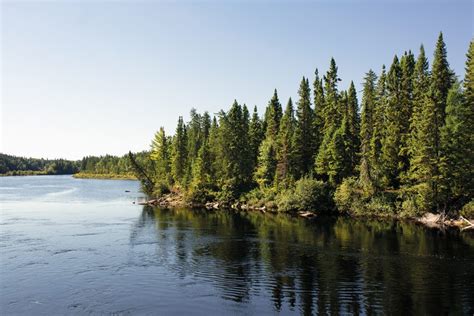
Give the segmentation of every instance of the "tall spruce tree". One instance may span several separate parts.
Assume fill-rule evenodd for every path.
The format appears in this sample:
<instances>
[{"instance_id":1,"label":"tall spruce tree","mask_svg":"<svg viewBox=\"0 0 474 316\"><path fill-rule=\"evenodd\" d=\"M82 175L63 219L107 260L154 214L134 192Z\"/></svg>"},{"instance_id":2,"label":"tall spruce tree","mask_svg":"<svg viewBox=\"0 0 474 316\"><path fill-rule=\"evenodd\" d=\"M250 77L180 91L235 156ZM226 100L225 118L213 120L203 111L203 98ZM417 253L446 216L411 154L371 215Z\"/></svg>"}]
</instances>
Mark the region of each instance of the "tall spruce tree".
<instances>
[{"instance_id":1,"label":"tall spruce tree","mask_svg":"<svg viewBox=\"0 0 474 316\"><path fill-rule=\"evenodd\" d=\"M275 89L272 97L268 104L265 113L264 120L265 138L271 138L275 139L278 134L280 121L282 116L282 107L279 101L277 90Z\"/></svg>"},{"instance_id":2,"label":"tall spruce tree","mask_svg":"<svg viewBox=\"0 0 474 316\"><path fill-rule=\"evenodd\" d=\"M351 81L349 89L347 95L347 106L346 113L347 117L346 122L348 129L350 143L348 145L349 152L348 153L350 164L349 168L351 172L355 171L359 159L358 156L360 145L360 141L359 137L360 133L360 117L357 96L355 87L353 82Z\"/></svg>"},{"instance_id":3,"label":"tall spruce tree","mask_svg":"<svg viewBox=\"0 0 474 316\"><path fill-rule=\"evenodd\" d=\"M258 153L258 162L256 171L254 176L255 180L259 185L261 187L272 185L275 177L277 161L276 155L277 149L277 141L280 122L282 115L281 105L278 98L277 90L275 89L272 99L269 102L265 112L265 128L266 128L264 140L261 142Z\"/></svg>"},{"instance_id":4,"label":"tall spruce tree","mask_svg":"<svg viewBox=\"0 0 474 316\"><path fill-rule=\"evenodd\" d=\"M447 98L446 117L445 124L441 130L441 163L442 185L441 187L443 208L459 209L465 204L472 200L474 196L474 152L474 94L474 42L471 41L467 55L466 66L466 72L464 80L464 90L463 92L459 83L454 83L448 94Z\"/></svg>"},{"instance_id":5,"label":"tall spruce tree","mask_svg":"<svg viewBox=\"0 0 474 316\"><path fill-rule=\"evenodd\" d=\"M170 159L169 140L165 133L164 127L160 127L159 131L155 133L155 137L152 141L151 148L151 159L155 161L156 175L159 181L163 183L170 184L171 181L170 176Z\"/></svg>"},{"instance_id":6,"label":"tall spruce tree","mask_svg":"<svg viewBox=\"0 0 474 316\"><path fill-rule=\"evenodd\" d=\"M377 75L371 70L369 70L364 78L361 117L360 137L361 145L360 162L359 173L360 171L359 181L365 193L369 194L373 193L374 187L374 182L372 177L371 152L371 139L373 134L374 124L374 111L376 104L376 85Z\"/></svg>"},{"instance_id":7,"label":"tall spruce tree","mask_svg":"<svg viewBox=\"0 0 474 316\"><path fill-rule=\"evenodd\" d=\"M249 127L249 143L251 156L252 170L255 170L258 160L258 153L260 145L265 135L265 131L263 129L263 124L258 115L257 107L255 105Z\"/></svg>"},{"instance_id":8,"label":"tall spruce tree","mask_svg":"<svg viewBox=\"0 0 474 316\"><path fill-rule=\"evenodd\" d=\"M410 119L410 138L408 142L408 148L409 164L410 168L408 172L408 178L413 185L417 185L423 182L430 181L434 168L433 164L436 163L436 154L433 148L433 143L436 132L434 131L435 121L434 113L425 113L429 111L435 112L429 98L430 84L429 67L423 44L420 48L420 52L416 62L413 81L413 113ZM428 114L427 118L424 114Z\"/></svg>"},{"instance_id":9,"label":"tall spruce tree","mask_svg":"<svg viewBox=\"0 0 474 316\"><path fill-rule=\"evenodd\" d=\"M298 178L307 174L312 168L314 162L313 145L312 146L313 138L313 115L311 107L311 101L309 81L307 78L303 77L298 91L299 99L297 103L296 116L296 121L293 144L294 148L295 167L296 177Z\"/></svg>"},{"instance_id":10,"label":"tall spruce tree","mask_svg":"<svg viewBox=\"0 0 474 316\"><path fill-rule=\"evenodd\" d=\"M440 129L445 121L445 112L447 97L449 91L452 85L454 79L447 60L447 53L446 46L444 42L442 32L440 32L435 48L431 74L431 98L435 105L436 113L436 128Z\"/></svg>"},{"instance_id":11,"label":"tall spruce tree","mask_svg":"<svg viewBox=\"0 0 474 316\"><path fill-rule=\"evenodd\" d=\"M384 125L385 127L382 140L382 165L384 176L384 183L390 187L398 188L399 182L400 160L399 154L401 147L402 116L401 103L402 98L401 87L401 69L398 57L395 55L394 59L387 76L387 105L385 109L385 120Z\"/></svg>"},{"instance_id":12,"label":"tall spruce tree","mask_svg":"<svg viewBox=\"0 0 474 316\"><path fill-rule=\"evenodd\" d=\"M277 144L277 151L276 155L277 159L276 172L276 178L278 185L286 186L291 182L294 172L295 162L293 146L293 136L295 125L294 109L291 98L288 101L284 114L281 121Z\"/></svg>"},{"instance_id":13,"label":"tall spruce tree","mask_svg":"<svg viewBox=\"0 0 474 316\"><path fill-rule=\"evenodd\" d=\"M412 116L413 106L413 80L415 64L415 59L413 54L411 51L405 52L400 61L402 75L401 76L401 99L400 103L401 109L401 132L400 162L401 181L405 180L409 167L409 153L410 125L410 120Z\"/></svg>"},{"instance_id":14,"label":"tall spruce tree","mask_svg":"<svg viewBox=\"0 0 474 316\"><path fill-rule=\"evenodd\" d=\"M381 155L382 151L382 141L385 130L385 112L387 105L387 85L386 80L387 78L385 65L384 64L376 86L376 100L373 112L373 126L372 135L370 143L370 149L371 151L370 158L372 169L372 175L377 187L381 184L382 176L383 172Z\"/></svg>"},{"instance_id":15,"label":"tall spruce tree","mask_svg":"<svg viewBox=\"0 0 474 316\"><path fill-rule=\"evenodd\" d=\"M173 139L172 150L172 154L171 169L174 180L179 184L182 184L183 179L185 175L186 170L187 150L187 136L186 127L183 120L183 116L179 116L178 122L175 134Z\"/></svg>"},{"instance_id":16,"label":"tall spruce tree","mask_svg":"<svg viewBox=\"0 0 474 316\"><path fill-rule=\"evenodd\" d=\"M323 80L319 77L318 68L315 71L315 79L313 85L313 100L314 104L313 117L313 151L316 156L322 143L323 138L325 103L323 85Z\"/></svg>"},{"instance_id":17,"label":"tall spruce tree","mask_svg":"<svg viewBox=\"0 0 474 316\"><path fill-rule=\"evenodd\" d=\"M337 86L339 80L337 73L337 67L334 58L331 58L329 70L324 78L325 86L324 90L325 92L325 103L322 114L323 114L324 123L322 133L323 136L322 141L315 159L315 168L316 174L324 180L327 180L329 176L329 164L332 156L330 150L330 143L332 142L334 133L340 126L342 114L346 111L344 106L341 107L340 97Z\"/></svg>"}]
</instances>

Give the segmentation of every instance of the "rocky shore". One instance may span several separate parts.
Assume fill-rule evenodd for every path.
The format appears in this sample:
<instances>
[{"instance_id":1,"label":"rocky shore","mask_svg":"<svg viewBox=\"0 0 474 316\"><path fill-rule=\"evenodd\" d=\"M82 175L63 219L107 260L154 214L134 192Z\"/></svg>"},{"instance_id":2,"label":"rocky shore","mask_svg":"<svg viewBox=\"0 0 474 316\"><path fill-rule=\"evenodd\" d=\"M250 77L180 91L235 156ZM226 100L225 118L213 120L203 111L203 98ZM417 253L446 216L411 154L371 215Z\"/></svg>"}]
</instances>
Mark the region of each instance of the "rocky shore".
<instances>
[{"instance_id":1,"label":"rocky shore","mask_svg":"<svg viewBox=\"0 0 474 316\"><path fill-rule=\"evenodd\" d=\"M171 208L176 207L205 208L209 210L230 209L238 210L257 211L264 213L275 213L279 211L276 209L269 209L264 206L255 206L240 202L230 203L224 203L216 201L212 202L208 202L203 204L186 202L183 196L177 193L170 193L157 198L137 203L143 205L155 206ZM461 216L454 218L441 214L425 213L422 217L410 218L416 222L431 228L437 228L441 229L451 227L458 228L462 231L469 230L474 230L474 219L467 219ZM301 211L296 213L297 216L310 219L313 219L317 217L317 213L310 211Z\"/></svg>"}]
</instances>

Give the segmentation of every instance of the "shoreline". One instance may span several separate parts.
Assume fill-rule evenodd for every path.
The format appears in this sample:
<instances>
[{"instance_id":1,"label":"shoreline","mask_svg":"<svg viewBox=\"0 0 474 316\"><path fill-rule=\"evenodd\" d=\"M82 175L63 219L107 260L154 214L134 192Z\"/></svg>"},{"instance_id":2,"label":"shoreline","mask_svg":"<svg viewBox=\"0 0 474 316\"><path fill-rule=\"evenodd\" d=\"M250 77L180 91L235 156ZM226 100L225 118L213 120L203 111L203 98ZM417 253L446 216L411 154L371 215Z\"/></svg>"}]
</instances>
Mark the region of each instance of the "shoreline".
<instances>
[{"instance_id":1,"label":"shoreline","mask_svg":"<svg viewBox=\"0 0 474 316\"><path fill-rule=\"evenodd\" d=\"M224 203L217 201L202 203L196 203L186 202L182 195L174 193L169 193L157 198L149 199L143 202L137 203L140 205L146 205L154 207L172 208L187 207L194 209L221 210L229 209L233 210L276 214L279 213L284 213L308 219L314 219L321 215L314 211L283 212L276 209L269 209L264 206L260 207L255 206L240 202L228 203ZM467 219L462 216L452 217L442 214L436 214L427 212L421 216L415 217L386 216L368 215L332 214L335 216L347 216L356 219L370 218L377 219L389 219L394 220L409 221L431 228L443 229L448 228L455 228L461 231L474 231L474 219Z\"/></svg>"},{"instance_id":2,"label":"shoreline","mask_svg":"<svg viewBox=\"0 0 474 316\"><path fill-rule=\"evenodd\" d=\"M128 174L123 175L119 174L105 174L85 173L78 173L71 175L74 177L72 178L80 179L84 179L113 180L137 180L137 179L134 175Z\"/></svg>"}]
</instances>

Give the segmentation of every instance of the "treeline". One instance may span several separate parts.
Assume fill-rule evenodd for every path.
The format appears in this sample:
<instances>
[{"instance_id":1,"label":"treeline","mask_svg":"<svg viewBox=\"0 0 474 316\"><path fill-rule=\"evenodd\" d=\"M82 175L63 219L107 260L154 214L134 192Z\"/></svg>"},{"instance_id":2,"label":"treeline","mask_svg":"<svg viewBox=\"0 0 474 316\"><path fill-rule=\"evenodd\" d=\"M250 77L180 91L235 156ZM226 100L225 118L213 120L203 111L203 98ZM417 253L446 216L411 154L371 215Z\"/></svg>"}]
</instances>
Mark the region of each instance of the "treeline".
<instances>
[{"instance_id":1,"label":"treeline","mask_svg":"<svg viewBox=\"0 0 474 316\"><path fill-rule=\"evenodd\" d=\"M80 172L74 176L76 177L89 178L135 178L128 155L121 156L105 155L103 156L86 156L79 162ZM148 158L149 153L145 151L135 154L136 159L143 164Z\"/></svg>"},{"instance_id":2,"label":"treeline","mask_svg":"<svg viewBox=\"0 0 474 316\"><path fill-rule=\"evenodd\" d=\"M51 175L72 174L77 172L79 168L78 162L62 159L40 159L19 157L0 153L0 175Z\"/></svg>"},{"instance_id":3,"label":"treeline","mask_svg":"<svg viewBox=\"0 0 474 316\"><path fill-rule=\"evenodd\" d=\"M101 156L87 156L80 160L76 161L61 159L42 159L19 157L12 155L0 154L0 175L8 176L13 175L52 175L73 174L77 177L90 178L135 178L128 155L125 155L121 157L109 155ZM147 164L149 153L145 151L135 154L136 160L141 164Z\"/></svg>"},{"instance_id":4,"label":"treeline","mask_svg":"<svg viewBox=\"0 0 474 316\"><path fill-rule=\"evenodd\" d=\"M394 58L389 68L382 66L380 73L370 70L365 74L360 105L355 87L352 81L347 91L339 89L338 84L340 80L335 60L331 59L329 69L323 77L316 69L312 83L304 76L300 82L296 104L290 98L283 107L275 90L261 119L255 107L250 113L247 106L234 102L228 111L222 111L212 118L207 112L200 114L193 110L187 124L180 116L174 136L168 136L162 127L154 136L149 163L145 169L152 178L146 181L153 184L154 194L175 190L183 192L190 201L239 201L287 210L305 209L347 212L357 214L367 214L411 216L428 211L441 212L473 208L474 124L474 43L469 44L464 81L460 82L449 65L445 43L440 32L430 67L422 45L416 57L410 50Z\"/></svg>"}]
</instances>

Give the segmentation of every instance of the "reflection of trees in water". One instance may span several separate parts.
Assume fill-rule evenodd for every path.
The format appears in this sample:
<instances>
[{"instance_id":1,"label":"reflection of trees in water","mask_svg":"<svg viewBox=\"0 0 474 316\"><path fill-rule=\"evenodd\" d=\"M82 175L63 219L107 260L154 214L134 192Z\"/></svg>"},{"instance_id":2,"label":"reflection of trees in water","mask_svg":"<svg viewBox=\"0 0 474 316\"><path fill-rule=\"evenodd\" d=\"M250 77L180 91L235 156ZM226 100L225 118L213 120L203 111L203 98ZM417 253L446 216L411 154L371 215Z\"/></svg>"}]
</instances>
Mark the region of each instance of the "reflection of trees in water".
<instances>
[{"instance_id":1,"label":"reflection of trees in water","mask_svg":"<svg viewBox=\"0 0 474 316\"><path fill-rule=\"evenodd\" d=\"M221 293L222 298L240 302L251 301L254 296L271 296L275 311L298 310L303 314L350 313L396 313L436 314L442 312L468 313L474 309L474 252L471 239L455 233L444 234L407 223L387 221L322 218L312 222L281 215L274 216L251 212L215 212L180 209L172 210L145 208L132 229L130 243L132 247L144 236L150 238L148 229L152 228L154 239L158 246L159 256L166 258L164 263L181 278L192 276L204 282L211 282Z\"/></svg>"}]
</instances>

